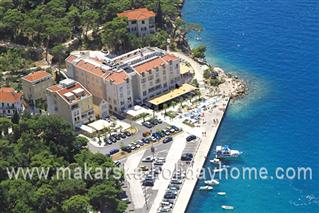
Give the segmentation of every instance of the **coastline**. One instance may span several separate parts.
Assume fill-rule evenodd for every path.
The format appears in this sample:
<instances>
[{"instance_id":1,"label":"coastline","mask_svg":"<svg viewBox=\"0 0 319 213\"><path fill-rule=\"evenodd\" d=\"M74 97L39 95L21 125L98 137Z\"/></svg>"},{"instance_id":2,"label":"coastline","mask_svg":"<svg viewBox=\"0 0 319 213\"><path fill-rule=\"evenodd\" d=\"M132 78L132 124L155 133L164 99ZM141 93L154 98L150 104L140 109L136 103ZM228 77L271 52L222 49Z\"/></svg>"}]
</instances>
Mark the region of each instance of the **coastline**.
<instances>
[{"instance_id":1,"label":"coastline","mask_svg":"<svg viewBox=\"0 0 319 213\"><path fill-rule=\"evenodd\" d=\"M191 198L199 177L200 177L200 172L205 162L213 144L221 123L222 123L223 118L229 104L230 98L231 97L227 97L220 101L218 107L216 107L216 111L212 111L212 113L205 114L205 120L207 120L207 123L204 128L204 131L208 132L207 136L202 138L202 141L194 157L194 163L192 169L196 173L193 173L191 178L185 180L179 195L177 198L175 205L172 211L173 213L177 213L186 212L189 202ZM213 119L211 119L211 115L215 115L214 119L218 119L218 123L213 125Z\"/></svg>"},{"instance_id":2,"label":"coastline","mask_svg":"<svg viewBox=\"0 0 319 213\"><path fill-rule=\"evenodd\" d=\"M200 172L203 167L205 162L214 142L221 123L231 100L237 100L247 95L248 90L247 83L243 80L238 78L238 76L228 73L222 68L211 65L205 60L195 58L191 56L191 49L187 37L187 32L180 34L179 39L183 47L172 54L174 54L191 64L194 70L194 78L198 80L200 90L206 97L210 97L218 95L222 97L222 101L219 102L218 109L222 112L214 114L206 113L205 116L207 123L203 128L203 132L208 132L207 136L203 137L198 149L194 156L194 163L192 167L192 171L195 171L191 178L186 180L183 184L180 192L172 211L174 213L186 212L197 183L200 176ZM217 86L215 91L210 90L205 79L203 79L203 73L206 68L211 68L215 72L223 79L223 83ZM179 5L180 17L182 17L181 12L185 2L185 0L181 0L181 4ZM218 119L218 123L216 125L212 124L213 119Z\"/></svg>"}]
</instances>

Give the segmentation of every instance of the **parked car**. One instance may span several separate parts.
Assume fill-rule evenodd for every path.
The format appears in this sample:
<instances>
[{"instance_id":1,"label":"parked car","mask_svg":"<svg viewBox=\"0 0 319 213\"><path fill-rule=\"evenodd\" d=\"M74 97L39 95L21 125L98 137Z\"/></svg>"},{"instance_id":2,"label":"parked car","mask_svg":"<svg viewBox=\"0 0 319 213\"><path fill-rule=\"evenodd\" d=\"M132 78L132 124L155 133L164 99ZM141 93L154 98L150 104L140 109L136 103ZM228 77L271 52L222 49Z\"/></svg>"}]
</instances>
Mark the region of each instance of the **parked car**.
<instances>
[{"instance_id":1,"label":"parked car","mask_svg":"<svg viewBox=\"0 0 319 213\"><path fill-rule=\"evenodd\" d=\"M112 144L113 143L117 142L116 138L112 135L108 138L111 140Z\"/></svg>"},{"instance_id":2,"label":"parked car","mask_svg":"<svg viewBox=\"0 0 319 213\"><path fill-rule=\"evenodd\" d=\"M148 156L148 157L143 158L142 161L143 162L153 162L155 160L152 156Z\"/></svg>"},{"instance_id":3,"label":"parked car","mask_svg":"<svg viewBox=\"0 0 319 213\"><path fill-rule=\"evenodd\" d=\"M174 125L173 125L170 127L176 131L176 132L180 131L180 128L179 128Z\"/></svg>"},{"instance_id":4,"label":"parked car","mask_svg":"<svg viewBox=\"0 0 319 213\"><path fill-rule=\"evenodd\" d=\"M153 127L152 123L151 123L148 121L144 122L143 121L142 125L148 128L152 128Z\"/></svg>"},{"instance_id":5,"label":"parked car","mask_svg":"<svg viewBox=\"0 0 319 213\"><path fill-rule=\"evenodd\" d=\"M168 143L173 141L173 138L171 137L166 137L163 141L163 143Z\"/></svg>"},{"instance_id":6,"label":"parked car","mask_svg":"<svg viewBox=\"0 0 319 213\"><path fill-rule=\"evenodd\" d=\"M156 160L154 163L154 165L163 165L165 162L166 161L160 160Z\"/></svg>"},{"instance_id":7,"label":"parked car","mask_svg":"<svg viewBox=\"0 0 319 213\"><path fill-rule=\"evenodd\" d=\"M154 186L154 179L146 179L144 180L142 185L145 186Z\"/></svg>"},{"instance_id":8,"label":"parked car","mask_svg":"<svg viewBox=\"0 0 319 213\"><path fill-rule=\"evenodd\" d=\"M117 139L115 140L120 140L121 138L119 134L114 134L113 136Z\"/></svg>"},{"instance_id":9,"label":"parked car","mask_svg":"<svg viewBox=\"0 0 319 213\"><path fill-rule=\"evenodd\" d=\"M189 142L196 139L197 137L194 135L189 135L186 139L187 142Z\"/></svg>"},{"instance_id":10,"label":"parked car","mask_svg":"<svg viewBox=\"0 0 319 213\"><path fill-rule=\"evenodd\" d=\"M143 171L148 171L149 169L147 166L143 165L144 166L140 166L140 169Z\"/></svg>"},{"instance_id":11,"label":"parked car","mask_svg":"<svg viewBox=\"0 0 319 213\"><path fill-rule=\"evenodd\" d=\"M183 161L191 161L193 157L194 156L190 153L185 153L187 154L182 154L181 159Z\"/></svg>"},{"instance_id":12,"label":"parked car","mask_svg":"<svg viewBox=\"0 0 319 213\"><path fill-rule=\"evenodd\" d=\"M144 138L142 139L143 143L148 144L150 143L151 139L149 138Z\"/></svg>"},{"instance_id":13,"label":"parked car","mask_svg":"<svg viewBox=\"0 0 319 213\"><path fill-rule=\"evenodd\" d=\"M130 153L132 150L130 146L125 146L121 148L123 151Z\"/></svg>"},{"instance_id":14,"label":"parked car","mask_svg":"<svg viewBox=\"0 0 319 213\"><path fill-rule=\"evenodd\" d=\"M119 136L123 139L127 138L125 137L127 136L123 133L120 133Z\"/></svg>"},{"instance_id":15,"label":"parked car","mask_svg":"<svg viewBox=\"0 0 319 213\"><path fill-rule=\"evenodd\" d=\"M171 184L182 184L182 180L178 179L172 179L171 182Z\"/></svg>"},{"instance_id":16,"label":"parked car","mask_svg":"<svg viewBox=\"0 0 319 213\"><path fill-rule=\"evenodd\" d=\"M119 149L115 148L113 149L108 153L111 155L115 154L115 153L119 152Z\"/></svg>"},{"instance_id":17,"label":"parked car","mask_svg":"<svg viewBox=\"0 0 319 213\"><path fill-rule=\"evenodd\" d=\"M121 162L120 161L116 161L114 162L115 166L119 167L121 164Z\"/></svg>"},{"instance_id":18,"label":"parked car","mask_svg":"<svg viewBox=\"0 0 319 213\"><path fill-rule=\"evenodd\" d=\"M128 137L132 135L129 131L125 131L124 134Z\"/></svg>"},{"instance_id":19,"label":"parked car","mask_svg":"<svg viewBox=\"0 0 319 213\"><path fill-rule=\"evenodd\" d=\"M176 194L170 192L166 192L164 196L165 199L175 199L176 198Z\"/></svg>"}]
</instances>

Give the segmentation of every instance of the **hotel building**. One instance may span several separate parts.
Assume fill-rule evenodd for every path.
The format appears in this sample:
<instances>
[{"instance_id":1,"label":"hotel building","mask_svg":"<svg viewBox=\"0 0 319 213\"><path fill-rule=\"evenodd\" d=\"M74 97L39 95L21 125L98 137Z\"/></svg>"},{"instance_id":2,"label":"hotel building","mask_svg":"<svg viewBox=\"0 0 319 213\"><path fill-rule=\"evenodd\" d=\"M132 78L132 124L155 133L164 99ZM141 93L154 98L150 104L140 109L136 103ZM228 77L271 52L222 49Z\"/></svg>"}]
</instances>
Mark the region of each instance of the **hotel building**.
<instances>
[{"instance_id":1,"label":"hotel building","mask_svg":"<svg viewBox=\"0 0 319 213\"><path fill-rule=\"evenodd\" d=\"M79 83L71 79L66 79L61 81L60 81L58 85L54 85L48 88L47 89L47 96L48 112L51 114L56 114L64 118L70 122L73 126L78 127L84 124L91 122L95 120L95 115L93 109L93 97L91 93Z\"/></svg>"},{"instance_id":2,"label":"hotel building","mask_svg":"<svg viewBox=\"0 0 319 213\"><path fill-rule=\"evenodd\" d=\"M155 28L155 18L156 14L152 11L151 11L146 8L140 8L138 9L128 10L117 14L118 17L127 17L128 21L128 29L130 33L133 33L139 36L143 36L155 33L156 29Z\"/></svg>"},{"instance_id":3,"label":"hotel building","mask_svg":"<svg viewBox=\"0 0 319 213\"><path fill-rule=\"evenodd\" d=\"M147 100L177 87L181 85L181 80L179 67L180 59L171 54L169 54L162 50L157 48L147 47L135 50L119 56L113 57L100 51L80 51L72 52L70 56L66 59L67 71L67 76L79 82L83 85L95 96L107 101L109 105L109 110L115 113L120 113L125 111L130 108L135 104L144 104Z\"/></svg>"}]
</instances>

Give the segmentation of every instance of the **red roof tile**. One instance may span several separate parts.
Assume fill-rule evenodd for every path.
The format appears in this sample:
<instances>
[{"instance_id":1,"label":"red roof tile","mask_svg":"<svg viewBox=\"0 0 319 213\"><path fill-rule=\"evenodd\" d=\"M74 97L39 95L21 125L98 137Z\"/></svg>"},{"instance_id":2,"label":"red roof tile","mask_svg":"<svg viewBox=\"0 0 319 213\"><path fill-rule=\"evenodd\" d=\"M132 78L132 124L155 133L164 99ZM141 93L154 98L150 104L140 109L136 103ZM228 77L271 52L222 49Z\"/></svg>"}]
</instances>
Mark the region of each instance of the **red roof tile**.
<instances>
[{"instance_id":1,"label":"red roof tile","mask_svg":"<svg viewBox=\"0 0 319 213\"><path fill-rule=\"evenodd\" d=\"M103 76L106 72L102 70L99 66L96 66L90 63L83 61L85 60L80 60L76 65L76 67L82 69L84 71L85 71L89 72L98 76Z\"/></svg>"},{"instance_id":2,"label":"red roof tile","mask_svg":"<svg viewBox=\"0 0 319 213\"><path fill-rule=\"evenodd\" d=\"M117 84L121 84L125 82L128 77L127 73L124 71L120 71L122 72L113 72L104 79L108 80L113 81L113 83Z\"/></svg>"},{"instance_id":3,"label":"red roof tile","mask_svg":"<svg viewBox=\"0 0 319 213\"><path fill-rule=\"evenodd\" d=\"M21 93L17 93L13 88L0 88L0 102L7 103L14 103L20 101L21 99L22 94Z\"/></svg>"},{"instance_id":4,"label":"red roof tile","mask_svg":"<svg viewBox=\"0 0 319 213\"><path fill-rule=\"evenodd\" d=\"M48 77L50 74L44 71L39 71L31 73L26 76L25 75L22 79L26 80L27 81L31 82L42 79L43 78Z\"/></svg>"},{"instance_id":5,"label":"red roof tile","mask_svg":"<svg viewBox=\"0 0 319 213\"><path fill-rule=\"evenodd\" d=\"M65 59L65 60L70 63L74 61L77 57L78 56L70 55Z\"/></svg>"},{"instance_id":6,"label":"red roof tile","mask_svg":"<svg viewBox=\"0 0 319 213\"><path fill-rule=\"evenodd\" d=\"M163 56L146 62L135 67L135 70L139 73L145 72L149 70L153 69L160 66L161 65L166 63L164 62L167 62L178 59L177 57L171 54L167 54Z\"/></svg>"},{"instance_id":7,"label":"red roof tile","mask_svg":"<svg viewBox=\"0 0 319 213\"><path fill-rule=\"evenodd\" d=\"M178 59L175 55L171 54L167 54L162 57L163 59L164 60L168 62L168 61L172 61Z\"/></svg>"},{"instance_id":8,"label":"red roof tile","mask_svg":"<svg viewBox=\"0 0 319 213\"><path fill-rule=\"evenodd\" d=\"M139 65L135 67L134 67L137 72L140 73L145 72L154 68L158 67L163 64L165 64L165 61L162 60L162 58L156 58L154 59Z\"/></svg>"},{"instance_id":9,"label":"red roof tile","mask_svg":"<svg viewBox=\"0 0 319 213\"><path fill-rule=\"evenodd\" d=\"M137 9L129 10L117 14L118 17L127 17L129 21L130 20L143 20L148 19L155 16L156 14L152 11L151 11L146 8L141 8Z\"/></svg>"}]
</instances>

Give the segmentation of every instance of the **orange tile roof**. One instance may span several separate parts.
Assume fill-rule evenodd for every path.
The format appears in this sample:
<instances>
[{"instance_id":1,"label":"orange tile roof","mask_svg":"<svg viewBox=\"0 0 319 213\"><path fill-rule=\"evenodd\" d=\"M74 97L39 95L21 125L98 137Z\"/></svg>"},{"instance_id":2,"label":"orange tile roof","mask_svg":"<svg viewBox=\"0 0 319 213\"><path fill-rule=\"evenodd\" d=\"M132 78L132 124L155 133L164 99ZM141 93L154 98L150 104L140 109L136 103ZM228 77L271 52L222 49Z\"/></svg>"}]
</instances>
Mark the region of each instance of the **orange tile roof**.
<instances>
[{"instance_id":1,"label":"orange tile roof","mask_svg":"<svg viewBox=\"0 0 319 213\"><path fill-rule=\"evenodd\" d=\"M175 55L171 54L167 54L162 57L164 59L162 60L168 61L172 61L178 59Z\"/></svg>"},{"instance_id":2,"label":"orange tile roof","mask_svg":"<svg viewBox=\"0 0 319 213\"><path fill-rule=\"evenodd\" d=\"M149 70L153 69L160 66L161 65L166 63L164 62L167 62L178 59L177 57L171 54L167 54L165 55L146 62L135 67L134 67L137 72L140 73L145 72Z\"/></svg>"},{"instance_id":3,"label":"orange tile roof","mask_svg":"<svg viewBox=\"0 0 319 213\"><path fill-rule=\"evenodd\" d=\"M165 64L165 61L162 60L162 58L156 58L154 59L139 65L135 67L134 67L137 72L140 73L145 72L154 68L158 67L163 64Z\"/></svg>"},{"instance_id":4,"label":"orange tile roof","mask_svg":"<svg viewBox=\"0 0 319 213\"><path fill-rule=\"evenodd\" d=\"M21 93L17 93L13 88L9 88L8 87L4 88L0 88L0 102L7 103L14 103L20 101L21 99L22 94Z\"/></svg>"},{"instance_id":5,"label":"orange tile roof","mask_svg":"<svg viewBox=\"0 0 319 213\"><path fill-rule=\"evenodd\" d=\"M69 55L65 60L70 63L73 61L77 58L77 56L71 55Z\"/></svg>"},{"instance_id":6,"label":"orange tile roof","mask_svg":"<svg viewBox=\"0 0 319 213\"><path fill-rule=\"evenodd\" d=\"M76 89L81 88L84 90L87 96L91 95L92 94L88 92L85 87L83 87L80 83L76 82L76 84L70 87L66 88L63 87L59 85L53 85L47 89L52 92L57 93L66 101L70 103L70 101L65 98L64 95L66 93L71 92ZM80 99L78 96L77 99Z\"/></svg>"},{"instance_id":7,"label":"orange tile roof","mask_svg":"<svg viewBox=\"0 0 319 213\"><path fill-rule=\"evenodd\" d=\"M96 66L88 62L83 61L85 60L80 60L76 65L76 67L82 69L84 71L86 71L98 76L102 76L105 75L106 72L102 70L99 66Z\"/></svg>"},{"instance_id":8,"label":"orange tile roof","mask_svg":"<svg viewBox=\"0 0 319 213\"><path fill-rule=\"evenodd\" d=\"M125 82L128 77L127 73L125 71L122 71L118 72L113 72L104 79L108 80L113 81L113 83L117 84L121 84Z\"/></svg>"},{"instance_id":9,"label":"orange tile roof","mask_svg":"<svg viewBox=\"0 0 319 213\"><path fill-rule=\"evenodd\" d=\"M148 19L155 16L156 14L152 11L151 11L146 8L141 8L137 9L129 10L117 14L118 17L127 17L129 21L130 20L143 20Z\"/></svg>"},{"instance_id":10,"label":"orange tile roof","mask_svg":"<svg viewBox=\"0 0 319 213\"><path fill-rule=\"evenodd\" d=\"M43 78L48 77L50 74L44 71L38 71L31 73L21 78L27 81L31 82L42 79Z\"/></svg>"}]
</instances>

